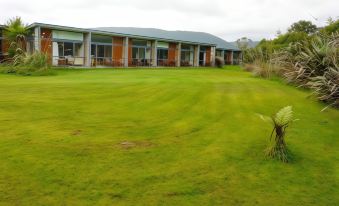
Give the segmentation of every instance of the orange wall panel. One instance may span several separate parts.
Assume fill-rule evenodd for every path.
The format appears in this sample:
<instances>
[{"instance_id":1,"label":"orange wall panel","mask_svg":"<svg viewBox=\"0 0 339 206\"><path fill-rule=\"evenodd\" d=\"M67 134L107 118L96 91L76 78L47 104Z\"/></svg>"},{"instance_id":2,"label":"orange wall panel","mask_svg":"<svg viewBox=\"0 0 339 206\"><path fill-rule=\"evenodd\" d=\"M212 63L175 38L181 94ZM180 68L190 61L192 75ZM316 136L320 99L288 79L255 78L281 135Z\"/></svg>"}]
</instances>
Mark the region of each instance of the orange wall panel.
<instances>
[{"instance_id":1,"label":"orange wall panel","mask_svg":"<svg viewBox=\"0 0 339 206\"><path fill-rule=\"evenodd\" d=\"M176 49L177 46L176 43L170 43L169 46L168 56L168 60L169 64L174 64L175 64L176 56L176 52L177 54ZM172 65L174 66L176 65Z\"/></svg>"},{"instance_id":2,"label":"orange wall panel","mask_svg":"<svg viewBox=\"0 0 339 206\"><path fill-rule=\"evenodd\" d=\"M129 66L132 66L132 39L129 39L129 41L128 46L129 44L128 49L128 62Z\"/></svg>"},{"instance_id":3,"label":"orange wall panel","mask_svg":"<svg viewBox=\"0 0 339 206\"><path fill-rule=\"evenodd\" d=\"M49 29L41 29L41 52L42 52L48 55L50 63L52 62L52 31Z\"/></svg>"},{"instance_id":4,"label":"orange wall panel","mask_svg":"<svg viewBox=\"0 0 339 206\"><path fill-rule=\"evenodd\" d=\"M206 51L206 63L207 65L211 64L211 47L208 47Z\"/></svg>"},{"instance_id":5,"label":"orange wall panel","mask_svg":"<svg viewBox=\"0 0 339 206\"><path fill-rule=\"evenodd\" d=\"M113 37L113 57L112 55L113 61L113 66L122 66L123 62L123 38L119 37Z\"/></svg>"}]
</instances>

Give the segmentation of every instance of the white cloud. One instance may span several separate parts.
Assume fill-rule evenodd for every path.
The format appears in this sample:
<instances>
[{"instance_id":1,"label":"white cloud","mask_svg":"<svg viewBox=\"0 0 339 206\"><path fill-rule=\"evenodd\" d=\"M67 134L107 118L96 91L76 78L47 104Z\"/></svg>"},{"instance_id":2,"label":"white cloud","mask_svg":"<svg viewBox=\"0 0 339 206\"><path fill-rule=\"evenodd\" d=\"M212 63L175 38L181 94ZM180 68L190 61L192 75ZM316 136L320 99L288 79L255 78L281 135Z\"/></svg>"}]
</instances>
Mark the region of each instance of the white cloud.
<instances>
[{"instance_id":1,"label":"white cloud","mask_svg":"<svg viewBox=\"0 0 339 206\"><path fill-rule=\"evenodd\" d=\"M56 1L34 0L0 0L0 23L4 23L9 17L20 16L29 23L38 22L86 28L104 26L122 26L145 27L159 28L171 30L187 30L208 32L219 36L227 40L232 41L244 36L257 40L264 38L270 38L274 36L277 30L285 31L289 25L296 21L303 19L310 20L319 25L324 25L327 18L331 16L335 18L338 14L339 0L243 0L239 1L231 0L121 0L60 0Z\"/></svg>"}]
</instances>

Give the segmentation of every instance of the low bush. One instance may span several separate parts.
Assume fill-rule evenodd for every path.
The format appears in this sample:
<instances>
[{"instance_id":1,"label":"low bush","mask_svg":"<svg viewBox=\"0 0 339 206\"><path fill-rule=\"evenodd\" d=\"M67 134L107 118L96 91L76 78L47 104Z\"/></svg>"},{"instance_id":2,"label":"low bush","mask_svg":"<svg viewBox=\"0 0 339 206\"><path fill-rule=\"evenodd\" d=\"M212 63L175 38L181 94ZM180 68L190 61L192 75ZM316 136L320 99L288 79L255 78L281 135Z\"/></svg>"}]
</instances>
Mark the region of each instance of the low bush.
<instances>
[{"instance_id":1,"label":"low bush","mask_svg":"<svg viewBox=\"0 0 339 206\"><path fill-rule=\"evenodd\" d=\"M333 106L337 108L339 108L339 72L338 68L330 68L323 76L319 76L313 77L310 80L307 84L307 86L314 90L315 95L319 98L318 99L329 104L329 106Z\"/></svg>"},{"instance_id":2,"label":"low bush","mask_svg":"<svg viewBox=\"0 0 339 206\"><path fill-rule=\"evenodd\" d=\"M313 90L318 99L330 105L339 106L339 38L339 33L334 33L330 35L323 35L321 34L314 36L310 42L302 42L291 45L287 48L277 53L277 58L274 59L274 64L284 69L283 77L290 83L296 84L300 87L309 88Z\"/></svg>"},{"instance_id":3,"label":"low bush","mask_svg":"<svg viewBox=\"0 0 339 206\"><path fill-rule=\"evenodd\" d=\"M274 65L270 63L272 56L272 54L266 52L259 47L257 48L249 49L244 51L244 67L246 71L252 72L254 76L265 78L270 78L278 73L278 68L274 66Z\"/></svg>"},{"instance_id":4,"label":"low bush","mask_svg":"<svg viewBox=\"0 0 339 206\"><path fill-rule=\"evenodd\" d=\"M338 67L338 57L339 37L338 33L330 36L326 36L320 35L314 37L311 42L301 42L291 45L287 48L277 53L278 58L274 59L274 63L279 66L287 70L285 73L285 77L289 82L293 82L305 86L311 77L322 76L331 68Z\"/></svg>"},{"instance_id":5,"label":"low bush","mask_svg":"<svg viewBox=\"0 0 339 206\"><path fill-rule=\"evenodd\" d=\"M218 68L223 68L223 67L225 64L223 59L218 57L216 57L215 60L215 66Z\"/></svg>"},{"instance_id":6,"label":"low bush","mask_svg":"<svg viewBox=\"0 0 339 206\"><path fill-rule=\"evenodd\" d=\"M10 64L2 66L1 72L6 73L13 73L21 75L50 75L54 73L50 70L50 65L48 55L45 54L40 52L36 52L30 55L29 55L25 53L17 53L13 58L13 59Z\"/></svg>"}]
</instances>

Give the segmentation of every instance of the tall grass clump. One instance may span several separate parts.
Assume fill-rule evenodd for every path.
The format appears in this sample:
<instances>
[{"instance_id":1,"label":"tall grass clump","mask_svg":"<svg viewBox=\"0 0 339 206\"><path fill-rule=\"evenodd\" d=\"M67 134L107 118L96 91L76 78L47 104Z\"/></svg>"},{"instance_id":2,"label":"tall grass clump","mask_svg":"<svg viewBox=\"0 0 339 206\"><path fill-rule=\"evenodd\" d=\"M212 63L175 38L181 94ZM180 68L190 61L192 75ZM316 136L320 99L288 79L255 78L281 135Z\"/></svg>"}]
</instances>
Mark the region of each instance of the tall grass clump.
<instances>
[{"instance_id":1,"label":"tall grass clump","mask_svg":"<svg viewBox=\"0 0 339 206\"><path fill-rule=\"evenodd\" d=\"M321 76L312 77L308 83L307 82L307 86L314 90L314 94L318 97L318 99L329 104L328 106L333 106L337 108L339 108L339 72L338 67L336 68L331 68L327 71Z\"/></svg>"},{"instance_id":2,"label":"tall grass clump","mask_svg":"<svg viewBox=\"0 0 339 206\"><path fill-rule=\"evenodd\" d=\"M14 56L13 61L13 62L5 67L2 71L4 73L13 73L21 75L48 75L52 74L52 72L50 68L51 66L49 62L49 58L47 54L40 52L36 52L32 54L22 53L18 53Z\"/></svg>"},{"instance_id":3,"label":"tall grass clump","mask_svg":"<svg viewBox=\"0 0 339 206\"><path fill-rule=\"evenodd\" d=\"M16 70L18 74L27 75L46 75L50 73L50 67L49 58L47 54L40 52L34 52L36 53L26 55L23 57L22 62L17 65L16 66Z\"/></svg>"},{"instance_id":4,"label":"tall grass clump","mask_svg":"<svg viewBox=\"0 0 339 206\"><path fill-rule=\"evenodd\" d=\"M263 51L261 47L256 47L258 48L253 48L244 50L243 53L243 57L244 67L246 71L252 72L254 76L262 77L265 78L269 78L273 75L273 71L271 65L269 64L270 54L267 53Z\"/></svg>"}]
</instances>

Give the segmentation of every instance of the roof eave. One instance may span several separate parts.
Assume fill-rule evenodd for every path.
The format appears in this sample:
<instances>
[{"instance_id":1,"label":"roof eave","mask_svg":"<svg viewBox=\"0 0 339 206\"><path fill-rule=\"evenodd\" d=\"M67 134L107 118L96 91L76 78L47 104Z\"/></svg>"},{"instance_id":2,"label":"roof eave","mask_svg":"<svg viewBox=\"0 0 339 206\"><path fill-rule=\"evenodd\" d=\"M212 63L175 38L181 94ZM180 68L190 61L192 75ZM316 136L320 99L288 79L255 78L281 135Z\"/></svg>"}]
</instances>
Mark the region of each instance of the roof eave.
<instances>
[{"instance_id":1,"label":"roof eave","mask_svg":"<svg viewBox=\"0 0 339 206\"><path fill-rule=\"evenodd\" d=\"M101 34L103 35L122 36L131 38L135 38L149 40L158 40L162 41L175 42L187 44L191 44L207 46L212 46L214 47L218 45L214 44L207 43L201 42L196 42L182 41L171 39L159 38L143 36L120 33L104 31L92 29L87 29L72 27L55 25L35 22L27 27L30 29L32 29L36 27L42 27L52 29L56 29L69 31L87 33Z\"/></svg>"}]
</instances>

